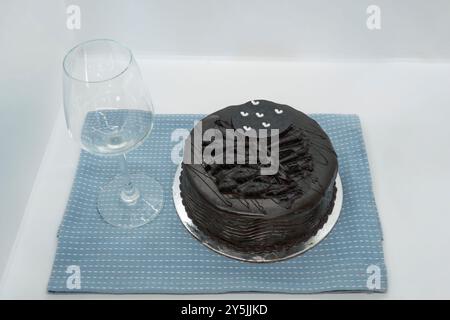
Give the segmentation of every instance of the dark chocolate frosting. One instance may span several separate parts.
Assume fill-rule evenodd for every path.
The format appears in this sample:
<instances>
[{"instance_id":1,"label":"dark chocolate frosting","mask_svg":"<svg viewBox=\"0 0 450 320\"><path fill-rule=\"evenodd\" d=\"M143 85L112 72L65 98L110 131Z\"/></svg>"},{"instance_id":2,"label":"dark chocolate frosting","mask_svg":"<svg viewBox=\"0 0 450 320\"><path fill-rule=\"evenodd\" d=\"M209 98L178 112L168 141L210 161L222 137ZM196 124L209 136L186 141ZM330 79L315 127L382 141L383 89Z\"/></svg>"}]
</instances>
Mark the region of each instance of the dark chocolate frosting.
<instances>
[{"instance_id":1,"label":"dark chocolate frosting","mask_svg":"<svg viewBox=\"0 0 450 320\"><path fill-rule=\"evenodd\" d=\"M336 190L334 184L337 172L337 157L329 138L319 125L305 114L288 106L264 100L227 107L208 116L202 120L202 131L213 128L223 132L227 129L241 129L245 131L263 129L278 129L279 169L274 175L262 175L260 170L262 163L251 164L247 161L242 164L183 164L180 184L183 203L190 218L201 231L216 239L245 252L264 252L280 249L306 240L312 236L322 227L333 207ZM203 150L210 142L204 141L202 146Z\"/></svg>"}]
</instances>

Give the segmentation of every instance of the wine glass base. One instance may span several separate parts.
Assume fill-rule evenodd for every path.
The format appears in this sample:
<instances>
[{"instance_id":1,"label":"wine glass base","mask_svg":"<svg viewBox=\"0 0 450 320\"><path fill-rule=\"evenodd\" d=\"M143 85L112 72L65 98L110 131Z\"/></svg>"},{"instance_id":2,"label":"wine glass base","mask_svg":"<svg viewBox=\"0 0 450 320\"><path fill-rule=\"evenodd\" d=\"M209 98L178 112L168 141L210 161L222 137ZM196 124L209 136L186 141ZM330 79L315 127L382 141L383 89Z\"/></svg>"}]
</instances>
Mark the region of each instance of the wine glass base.
<instances>
[{"instance_id":1,"label":"wine glass base","mask_svg":"<svg viewBox=\"0 0 450 320\"><path fill-rule=\"evenodd\" d=\"M121 193L126 180L124 176L120 175L101 187L98 195L97 204L97 208L102 218L108 223L117 227L125 228L129 229L141 226L151 221L157 217L163 207L164 197L162 186L154 179L142 173L132 174L130 176L133 185L139 190L139 196L136 201L129 203L124 202L121 197Z\"/></svg>"}]
</instances>

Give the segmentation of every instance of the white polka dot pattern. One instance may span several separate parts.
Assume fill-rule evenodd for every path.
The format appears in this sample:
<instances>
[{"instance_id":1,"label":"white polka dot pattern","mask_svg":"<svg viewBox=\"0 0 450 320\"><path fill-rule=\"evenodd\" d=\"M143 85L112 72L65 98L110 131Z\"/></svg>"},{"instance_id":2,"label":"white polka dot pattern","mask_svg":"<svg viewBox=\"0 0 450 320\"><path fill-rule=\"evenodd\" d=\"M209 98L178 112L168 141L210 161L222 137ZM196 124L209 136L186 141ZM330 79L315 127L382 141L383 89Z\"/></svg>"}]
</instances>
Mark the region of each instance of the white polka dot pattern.
<instances>
[{"instance_id":1,"label":"white polka dot pattern","mask_svg":"<svg viewBox=\"0 0 450 320\"><path fill-rule=\"evenodd\" d=\"M312 115L329 135L338 154L339 170L343 185L344 200L341 215L335 227L325 240L311 250L300 256L286 261L266 264L256 264L237 261L219 255L211 251L190 236L178 219L171 196L171 188L176 167L171 160L171 151L176 142L171 142L171 133L178 128L192 129L195 120L201 119L203 115L157 115L152 135L138 148L127 155L131 172L144 172L156 178L163 186L165 193L164 206L159 216L149 224L132 230L118 229L104 222L96 210L96 196L99 188L119 172L117 159L92 155L82 151L76 175L64 217L58 233L58 246L48 287L49 292L150 293L215 293L245 291L300 293L311 293L331 291L386 291L387 283L382 244L382 234L372 188L369 167L358 116L353 115L317 114ZM78 274L72 275L69 270L77 270ZM68 285L76 278L76 285Z\"/></svg>"}]
</instances>

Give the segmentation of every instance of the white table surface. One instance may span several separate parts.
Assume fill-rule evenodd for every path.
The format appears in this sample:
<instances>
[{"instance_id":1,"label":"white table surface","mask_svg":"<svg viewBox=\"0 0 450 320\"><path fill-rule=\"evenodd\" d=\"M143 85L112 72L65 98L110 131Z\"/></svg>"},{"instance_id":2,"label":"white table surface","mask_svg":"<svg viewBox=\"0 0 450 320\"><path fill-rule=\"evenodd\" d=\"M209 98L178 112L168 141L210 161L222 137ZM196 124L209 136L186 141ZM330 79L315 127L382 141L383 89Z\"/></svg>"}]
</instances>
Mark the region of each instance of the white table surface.
<instances>
[{"instance_id":1,"label":"white table surface","mask_svg":"<svg viewBox=\"0 0 450 320\"><path fill-rule=\"evenodd\" d=\"M373 298L377 299L398 298L450 298L450 193L448 187L450 176L450 64L434 64L387 62L357 62L298 63L291 61L240 61L179 59L157 60L140 57L139 61L145 78L151 89L157 113L210 113L220 108L254 99L263 98L288 104L308 113L356 113L360 115L373 179L375 196L383 229L385 255L388 272L388 291L384 294L327 294L305 295L270 294L174 295L55 295L45 292L57 244L56 233L64 212L79 155L79 148L69 137L66 131L63 112L59 114L29 200L19 232L0 286L0 298L35 298L39 299L98 298L145 298L272 299Z\"/></svg>"}]
</instances>

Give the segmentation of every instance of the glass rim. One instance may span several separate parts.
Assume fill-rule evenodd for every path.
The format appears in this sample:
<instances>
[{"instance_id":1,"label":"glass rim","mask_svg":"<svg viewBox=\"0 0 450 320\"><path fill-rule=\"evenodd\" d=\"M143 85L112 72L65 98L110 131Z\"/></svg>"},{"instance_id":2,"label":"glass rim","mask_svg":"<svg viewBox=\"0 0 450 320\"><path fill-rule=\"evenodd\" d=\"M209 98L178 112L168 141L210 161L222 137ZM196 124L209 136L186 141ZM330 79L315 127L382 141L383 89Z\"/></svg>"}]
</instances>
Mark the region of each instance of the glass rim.
<instances>
[{"instance_id":1,"label":"glass rim","mask_svg":"<svg viewBox=\"0 0 450 320\"><path fill-rule=\"evenodd\" d=\"M120 76L128 70L133 60L133 55L131 50L126 46L119 42L115 40L104 38L100 38L98 39L94 39L85 41L78 44L71 48L65 55L63 61L63 69L66 76L73 80L85 83L100 83L112 80ZM88 81L74 77L66 68L66 63L69 56L77 49L87 44L93 42L110 42L121 47L127 51L129 55L129 59L128 63L125 68L113 76L105 79L92 81Z\"/></svg>"}]
</instances>

